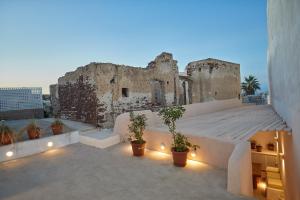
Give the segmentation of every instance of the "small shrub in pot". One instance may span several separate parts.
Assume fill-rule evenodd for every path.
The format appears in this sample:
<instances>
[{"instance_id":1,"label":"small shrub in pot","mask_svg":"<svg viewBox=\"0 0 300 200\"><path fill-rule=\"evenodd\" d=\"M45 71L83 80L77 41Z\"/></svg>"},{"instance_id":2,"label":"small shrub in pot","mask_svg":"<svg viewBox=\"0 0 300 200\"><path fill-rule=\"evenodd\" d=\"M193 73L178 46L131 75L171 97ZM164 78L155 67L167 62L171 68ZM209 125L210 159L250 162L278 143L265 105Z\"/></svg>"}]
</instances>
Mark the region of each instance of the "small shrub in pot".
<instances>
[{"instance_id":1,"label":"small shrub in pot","mask_svg":"<svg viewBox=\"0 0 300 200\"><path fill-rule=\"evenodd\" d=\"M40 138L41 133L41 129L40 128L36 123L37 122L33 121L31 123L26 126L26 128L29 139L36 139Z\"/></svg>"},{"instance_id":2,"label":"small shrub in pot","mask_svg":"<svg viewBox=\"0 0 300 200\"><path fill-rule=\"evenodd\" d=\"M2 145L6 145L10 144L14 142L14 134L12 130L11 130L9 126L5 125L4 120L2 120L0 126L0 142Z\"/></svg>"},{"instance_id":3,"label":"small shrub in pot","mask_svg":"<svg viewBox=\"0 0 300 200\"><path fill-rule=\"evenodd\" d=\"M262 152L262 145L258 144L257 146L256 144L256 151L258 152Z\"/></svg>"},{"instance_id":4,"label":"small shrub in pot","mask_svg":"<svg viewBox=\"0 0 300 200\"><path fill-rule=\"evenodd\" d=\"M275 150L275 146L274 143L268 143L267 145L267 149L271 151L274 151Z\"/></svg>"},{"instance_id":5,"label":"small shrub in pot","mask_svg":"<svg viewBox=\"0 0 300 200\"><path fill-rule=\"evenodd\" d=\"M58 119L54 119L56 120L51 124L51 128L54 135L62 134L63 132L63 127L64 125L62 121Z\"/></svg>"},{"instance_id":6,"label":"small shrub in pot","mask_svg":"<svg viewBox=\"0 0 300 200\"><path fill-rule=\"evenodd\" d=\"M133 154L135 156L143 156L146 142L143 138L143 131L145 130L147 117L143 114L139 114L135 115L134 114L133 112L130 112L130 123L128 127L131 134L129 136L128 140L131 142Z\"/></svg>"},{"instance_id":7,"label":"small shrub in pot","mask_svg":"<svg viewBox=\"0 0 300 200\"><path fill-rule=\"evenodd\" d=\"M186 166L187 156L188 152L192 149L196 151L196 149L200 147L197 145L193 145L189 142L187 137L180 133L176 131L176 126L175 122L182 117L184 112L185 112L185 108L182 106L174 106L170 107L167 107L160 110L159 115L162 116L163 122L167 125L172 136L173 141L171 150L173 158L173 162L175 166L182 167Z\"/></svg>"},{"instance_id":8,"label":"small shrub in pot","mask_svg":"<svg viewBox=\"0 0 300 200\"><path fill-rule=\"evenodd\" d=\"M251 140L251 149L256 149L256 141L255 140Z\"/></svg>"}]
</instances>

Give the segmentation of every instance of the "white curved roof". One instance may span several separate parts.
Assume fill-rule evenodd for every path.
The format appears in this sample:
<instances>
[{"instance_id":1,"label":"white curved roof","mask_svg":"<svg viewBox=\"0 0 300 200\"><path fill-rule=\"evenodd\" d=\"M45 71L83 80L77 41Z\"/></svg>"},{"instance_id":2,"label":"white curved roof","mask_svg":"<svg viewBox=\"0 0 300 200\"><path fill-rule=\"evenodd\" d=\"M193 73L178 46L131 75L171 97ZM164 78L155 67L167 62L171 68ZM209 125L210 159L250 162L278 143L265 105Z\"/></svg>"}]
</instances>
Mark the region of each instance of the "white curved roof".
<instances>
[{"instance_id":1,"label":"white curved roof","mask_svg":"<svg viewBox=\"0 0 300 200\"><path fill-rule=\"evenodd\" d=\"M208 137L218 139L224 141L230 142L236 144L242 141L246 141L252 136L259 131L290 131L285 122L281 118L273 109L271 105L242 105L237 107L209 113L201 114L197 116L182 119L177 121L177 130L184 134L191 135L196 135ZM158 131L167 131L167 128L164 126L158 126L149 128L154 129Z\"/></svg>"}]
</instances>

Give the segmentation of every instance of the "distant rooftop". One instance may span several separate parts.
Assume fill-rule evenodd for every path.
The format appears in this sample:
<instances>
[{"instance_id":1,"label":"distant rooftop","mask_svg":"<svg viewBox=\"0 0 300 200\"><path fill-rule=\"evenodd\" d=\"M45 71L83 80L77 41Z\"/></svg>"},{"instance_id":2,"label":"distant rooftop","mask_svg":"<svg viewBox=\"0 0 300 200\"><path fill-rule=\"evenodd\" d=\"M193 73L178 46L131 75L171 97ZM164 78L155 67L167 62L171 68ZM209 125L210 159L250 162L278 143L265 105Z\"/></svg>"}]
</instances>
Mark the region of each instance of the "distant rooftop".
<instances>
[{"instance_id":1,"label":"distant rooftop","mask_svg":"<svg viewBox=\"0 0 300 200\"><path fill-rule=\"evenodd\" d=\"M222 60L213 58L206 58L208 59L196 60L198 61L193 61L189 63L188 64L187 66L191 64L197 63L200 62L220 62L236 65L240 65L240 64L232 62Z\"/></svg>"}]
</instances>

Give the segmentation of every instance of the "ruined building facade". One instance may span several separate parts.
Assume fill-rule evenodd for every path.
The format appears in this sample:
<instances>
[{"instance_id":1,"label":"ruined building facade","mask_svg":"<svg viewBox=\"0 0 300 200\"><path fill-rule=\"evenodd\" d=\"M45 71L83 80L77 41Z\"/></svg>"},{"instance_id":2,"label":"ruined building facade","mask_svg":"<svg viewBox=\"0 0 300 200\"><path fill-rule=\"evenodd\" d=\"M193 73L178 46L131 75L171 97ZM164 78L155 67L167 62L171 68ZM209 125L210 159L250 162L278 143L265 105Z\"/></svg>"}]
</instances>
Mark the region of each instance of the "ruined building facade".
<instances>
[{"instance_id":1,"label":"ruined building facade","mask_svg":"<svg viewBox=\"0 0 300 200\"><path fill-rule=\"evenodd\" d=\"M166 106L181 104L187 104L215 99L226 99L238 97L240 84L239 69L239 65L233 63L234 67L228 67L229 63L224 65L225 62L211 59L208 63L214 63L214 67L206 74L206 65L201 67L201 72L198 68L198 64L193 65L190 63L187 67L187 73L179 73L178 70L177 62L170 53L163 53L158 56L144 68L134 67L109 63L91 63L85 66L77 68L75 71L67 73L58 79L58 84L50 85L51 100L54 113L63 118L86 122L106 128L113 127L114 119L121 113L136 110L154 109ZM231 83L227 86L235 89L226 89L227 85L219 84L222 78L227 83ZM213 96L206 90L213 90L213 94L217 91L219 95ZM205 87L200 85L205 83Z\"/></svg>"},{"instance_id":2,"label":"ruined building facade","mask_svg":"<svg viewBox=\"0 0 300 200\"><path fill-rule=\"evenodd\" d=\"M208 58L208 59L196 61L189 63L186 68L186 71L192 82L192 103L203 102L213 100L219 100L237 97L240 98L240 65L234 63Z\"/></svg>"}]
</instances>

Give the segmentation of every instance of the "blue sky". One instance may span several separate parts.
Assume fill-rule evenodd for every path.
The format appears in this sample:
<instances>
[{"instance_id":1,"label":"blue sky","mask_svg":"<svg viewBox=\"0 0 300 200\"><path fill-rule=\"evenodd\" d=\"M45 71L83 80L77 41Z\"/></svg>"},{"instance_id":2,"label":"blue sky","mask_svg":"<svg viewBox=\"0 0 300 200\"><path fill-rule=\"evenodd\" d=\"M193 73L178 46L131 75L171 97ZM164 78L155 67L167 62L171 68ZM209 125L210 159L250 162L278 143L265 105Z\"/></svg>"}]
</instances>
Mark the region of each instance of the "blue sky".
<instances>
[{"instance_id":1,"label":"blue sky","mask_svg":"<svg viewBox=\"0 0 300 200\"><path fill-rule=\"evenodd\" d=\"M267 68L266 61L267 55L266 0L177 0L107 0L89 1L48 0L44 1L0 0L0 87L9 86L42 86L44 93L48 93L49 84L56 83L58 77L64 75L65 72L74 70L78 67L93 62L109 62L144 67L159 54L164 51L172 53L178 64L181 72L189 62L210 57L235 62L241 64L241 78L250 74L257 76L265 91L267 87Z\"/></svg>"}]
</instances>

